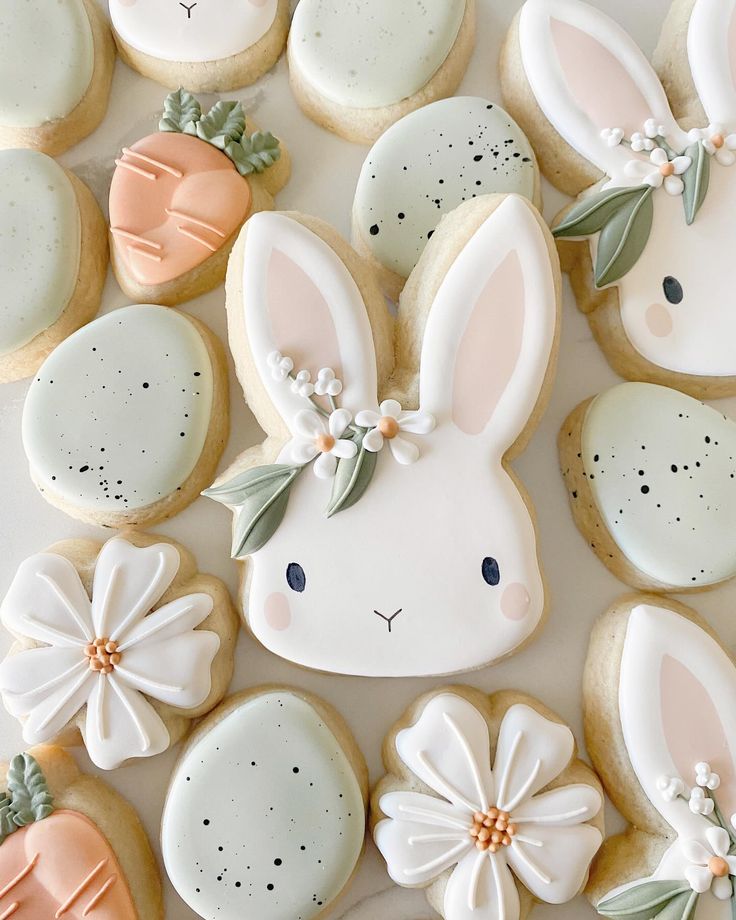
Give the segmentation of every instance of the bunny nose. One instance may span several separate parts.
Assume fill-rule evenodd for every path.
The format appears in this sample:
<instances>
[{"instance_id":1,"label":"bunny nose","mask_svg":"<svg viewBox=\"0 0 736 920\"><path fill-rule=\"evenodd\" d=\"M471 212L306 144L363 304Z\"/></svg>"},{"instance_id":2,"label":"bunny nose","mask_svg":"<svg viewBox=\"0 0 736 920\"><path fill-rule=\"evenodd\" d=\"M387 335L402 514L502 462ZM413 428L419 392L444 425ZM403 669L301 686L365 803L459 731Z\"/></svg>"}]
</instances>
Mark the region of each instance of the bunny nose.
<instances>
[{"instance_id":1,"label":"bunny nose","mask_svg":"<svg viewBox=\"0 0 736 920\"><path fill-rule=\"evenodd\" d=\"M372 611L379 617L387 624L388 628L388 632L391 633L392 629L393 620L401 613L403 608L400 608L393 613L393 614L389 616L385 615L377 610Z\"/></svg>"}]
</instances>

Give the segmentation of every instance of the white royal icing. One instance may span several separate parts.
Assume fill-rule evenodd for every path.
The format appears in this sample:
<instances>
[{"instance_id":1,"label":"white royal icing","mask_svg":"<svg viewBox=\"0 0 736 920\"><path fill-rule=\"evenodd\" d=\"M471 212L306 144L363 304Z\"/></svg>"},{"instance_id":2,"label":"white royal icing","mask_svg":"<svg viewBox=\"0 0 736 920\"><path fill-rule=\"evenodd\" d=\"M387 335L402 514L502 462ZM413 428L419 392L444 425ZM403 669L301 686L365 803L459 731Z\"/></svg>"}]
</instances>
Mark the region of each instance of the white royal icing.
<instances>
[{"instance_id":1,"label":"white royal icing","mask_svg":"<svg viewBox=\"0 0 736 920\"><path fill-rule=\"evenodd\" d=\"M196 63L220 60L241 53L256 43L272 27L279 0L187 0L179 4L174 0L109 0L110 15L116 32L129 45L139 51L164 61Z\"/></svg>"},{"instance_id":2,"label":"white royal icing","mask_svg":"<svg viewBox=\"0 0 736 920\"><path fill-rule=\"evenodd\" d=\"M16 351L54 323L65 309L76 287L80 258L81 220L75 192L65 171L51 158L32 149L0 150L0 332L0 356Z\"/></svg>"},{"instance_id":3,"label":"white royal icing","mask_svg":"<svg viewBox=\"0 0 736 920\"><path fill-rule=\"evenodd\" d=\"M420 412L406 419L399 404L377 406L375 357L369 322L357 286L334 251L316 235L282 214L258 214L251 219L245 245L243 312L254 363L272 402L297 440L302 436L300 413L315 407L268 363L276 348L290 357L293 367L316 371L328 364L344 385L336 400L359 421L371 426L387 414L397 418L402 450L384 450L371 430L369 450L378 451L374 475L362 498L346 510L326 516L334 482L304 473L293 482L284 519L266 544L252 554L244 603L254 635L269 649L290 660L325 671L378 676L418 675L466 671L509 653L536 630L545 605L534 528L523 498L502 465L503 455L525 426L538 398L553 345L556 321L555 283L545 237L529 205L511 196L474 232L441 284L427 321L421 360ZM278 462L297 463L292 442L284 445ZM288 574L294 564L302 573L293 587ZM365 541L366 533L381 533L381 540Z\"/></svg>"},{"instance_id":4,"label":"white royal icing","mask_svg":"<svg viewBox=\"0 0 736 920\"><path fill-rule=\"evenodd\" d=\"M192 323L174 310L150 305L132 305L106 314L75 333L52 352L29 389L23 412L23 442L35 481L42 490L48 489L74 507L105 512L131 512L166 498L185 482L200 458L208 432L213 396L213 371L206 345Z\"/></svg>"},{"instance_id":5,"label":"white royal icing","mask_svg":"<svg viewBox=\"0 0 736 920\"><path fill-rule=\"evenodd\" d=\"M582 461L587 480L604 523L624 556L641 572L661 582L680 588L714 584L736 574L736 541L732 530L736 514L736 425L719 412L673 389L645 383L626 383L612 388L594 399L587 410L582 431Z\"/></svg>"},{"instance_id":6,"label":"white royal icing","mask_svg":"<svg viewBox=\"0 0 736 920\"><path fill-rule=\"evenodd\" d=\"M23 720L23 738L30 746L51 741L86 707L82 730L89 757L101 769L114 769L130 758L152 756L167 749L171 740L165 725L147 697L181 710L200 706L210 694L212 662L220 644L216 633L195 628L209 615L214 604L210 595L202 593L181 596L153 610L176 576L181 561L177 549L167 543L138 548L121 538L112 538L102 548L95 564L91 602L72 562L61 556L48 552L27 558L20 566L0 609L2 624L14 634L40 644L8 656L0 666L0 691L9 713ZM103 663L91 648L99 638L108 643L104 670L91 665Z\"/></svg>"},{"instance_id":7,"label":"white royal icing","mask_svg":"<svg viewBox=\"0 0 736 920\"><path fill-rule=\"evenodd\" d=\"M531 146L519 127L500 107L478 97L457 97L438 101L409 114L388 129L371 149L362 168L355 195L354 217L359 235L380 263L406 278L416 264L441 217L464 201L483 194L514 192L531 199L535 189L536 167Z\"/></svg>"},{"instance_id":8,"label":"white royal icing","mask_svg":"<svg viewBox=\"0 0 736 920\"><path fill-rule=\"evenodd\" d=\"M360 108L375 108L391 105L415 94L427 84L444 62L455 43L465 12L466 0L410 0L398 3L394 0L359 0L347 5L338 0L302 0L295 10L290 33L290 55L304 78L320 95L342 106Z\"/></svg>"},{"instance_id":9,"label":"white royal icing","mask_svg":"<svg viewBox=\"0 0 736 920\"><path fill-rule=\"evenodd\" d=\"M586 823L595 817L603 806L599 790L586 784L564 785L540 794L543 788L559 777L573 757L574 740L569 728L544 718L527 705L517 704L508 709L501 723L493 763L488 726L482 714L466 699L451 693L439 693L425 705L416 723L396 735L395 750L408 771L435 794L414 791L417 783L381 796L379 807L386 816L374 829L375 841L387 863L388 872L397 885L428 886L447 870L452 869L444 895L444 920L519 920L520 902L514 876L540 901L561 905L575 896L586 880L590 863L603 838L598 829ZM478 832L483 818L503 821L502 842L482 844Z\"/></svg>"},{"instance_id":10,"label":"white royal icing","mask_svg":"<svg viewBox=\"0 0 736 920\"><path fill-rule=\"evenodd\" d=\"M91 28L83 0L24 0L16 2L4 2L0 19L0 124L12 127L35 127L49 121L65 117L76 107L87 91L94 70L94 48Z\"/></svg>"},{"instance_id":11,"label":"white royal icing","mask_svg":"<svg viewBox=\"0 0 736 920\"><path fill-rule=\"evenodd\" d=\"M251 698L220 719L186 753L177 766L165 804L161 835L163 856L169 878L183 900L201 917L240 920L247 915L265 920L280 920L287 917L305 920L324 913L349 880L363 848L365 812L361 791L351 764L331 730L310 704L289 691L273 691Z\"/></svg>"}]
</instances>

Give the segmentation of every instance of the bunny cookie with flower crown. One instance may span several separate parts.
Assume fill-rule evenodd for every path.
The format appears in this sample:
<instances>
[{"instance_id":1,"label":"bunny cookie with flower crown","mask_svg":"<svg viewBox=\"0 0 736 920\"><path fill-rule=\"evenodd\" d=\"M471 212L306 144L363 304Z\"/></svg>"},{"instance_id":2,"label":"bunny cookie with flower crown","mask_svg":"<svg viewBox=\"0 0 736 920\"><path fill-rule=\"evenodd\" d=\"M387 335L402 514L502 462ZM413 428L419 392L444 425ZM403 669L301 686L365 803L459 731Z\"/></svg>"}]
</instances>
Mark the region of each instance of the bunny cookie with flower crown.
<instances>
[{"instance_id":1,"label":"bunny cookie with flower crown","mask_svg":"<svg viewBox=\"0 0 736 920\"><path fill-rule=\"evenodd\" d=\"M297 214L260 213L248 221L232 254L228 272L227 302L231 348L248 403L268 437L263 444L246 452L208 493L235 512L233 557L248 558L242 605L251 631L271 651L305 666L332 672L379 676L429 675L465 671L505 657L529 639L544 619L545 597L531 508L505 462L523 447L544 403L556 353L559 277L553 242L536 209L519 196L486 196L468 202L444 218L403 291L394 350L391 321L374 280L355 253L325 224Z\"/></svg>"},{"instance_id":2,"label":"bunny cookie with flower crown","mask_svg":"<svg viewBox=\"0 0 736 920\"><path fill-rule=\"evenodd\" d=\"M502 66L506 104L531 139L547 177L563 191L579 196L554 227L579 303L615 371L627 378L673 385L701 399L736 394L736 312L732 309L733 282L728 253L736 191L736 71L735 8L733 0L691 0L676 4L673 13L678 25L662 71L676 109L674 116L661 81L641 51L621 27L598 10L578 0L526 0L506 40Z\"/></svg>"},{"instance_id":3,"label":"bunny cookie with flower crown","mask_svg":"<svg viewBox=\"0 0 736 920\"><path fill-rule=\"evenodd\" d=\"M617 920L731 920L736 913L736 723L734 712L736 665L715 636L692 609L648 594L623 598L600 619L592 635L584 682L585 721L587 749L612 801L631 825L624 834L607 841L596 863L588 892L600 915Z\"/></svg>"}]
</instances>

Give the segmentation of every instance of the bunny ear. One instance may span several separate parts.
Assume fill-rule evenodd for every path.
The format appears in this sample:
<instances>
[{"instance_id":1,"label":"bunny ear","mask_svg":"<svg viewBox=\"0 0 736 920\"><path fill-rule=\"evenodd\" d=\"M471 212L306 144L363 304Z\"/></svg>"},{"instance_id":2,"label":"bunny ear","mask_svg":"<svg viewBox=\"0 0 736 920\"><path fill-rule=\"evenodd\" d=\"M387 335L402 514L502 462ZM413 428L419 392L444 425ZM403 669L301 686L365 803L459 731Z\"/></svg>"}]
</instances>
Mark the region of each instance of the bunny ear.
<instances>
[{"instance_id":1,"label":"bunny ear","mask_svg":"<svg viewBox=\"0 0 736 920\"><path fill-rule=\"evenodd\" d=\"M666 821L681 835L697 836L704 818L692 813L683 798L666 801L657 783L665 777L680 777L688 787L695 784L695 765L706 761L722 780L716 794L721 811L727 818L736 811L736 770L733 763L736 750L736 712L732 704L736 696L736 668L718 643L695 623L667 608L642 605L633 608L628 622L620 670L619 709L624 738L631 763L644 792Z\"/></svg>"},{"instance_id":2,"label":"bunny ear","mask_svg":"<svg viewBox=\"0 0 736 920\"><path fill-rule=\"evenodd\" d=\"M710 122L723 124L733 130L736 126L736 0L697 0L692 11L688 31L688 55L693 81Z\"/></svg>"},{"instance_id":3,"label":"bunny ear","mask_svg":"<svg viewBox=\"0 0 736 920\"><path fill-rule=\"evenodd\" d=\"M547 234L531 205L519 196L508 196L484 221L453 262L439 288L429 312L421 358L420 404L423 410L432 413L439 422L450 421L467 435L480 436L500 455L518 438L537 402L554 346L557 317L557 286Z\"/></svg>"},{"instance_id":4,"label":"bunny ear","mask_svg":"<svg viewBox=\"0 0 736 920\"><path fill-rule=\"evenodd\" d=\"M626 145L610 146L600 133L607 129L621 129L628 139L634 132L642 132L646 121L651 118L663 126L672 146L679 148L687 145L687 137L674 120L662 85L651 65L636 44L619 25L596 9L578 0L528 0L520 13L519 32L523 67L532 91L545 116L567 143L588 160L611 177L620 177L631 154Z\"/></svg>"},{"instance_id":5,"label":"bunny ear","mask_svg":"<svg viewBox=\"0 0 736 920\"><path fill-rule=\"evenodd\" d=\"M293 362L293 376L301 370L308 370L314 383L321 368L331 368L343 385L340 402L353 412L377 405L377 371L371 326L361 294L350 272L332 248L320 237L298 221L279 213L260 212L248 220L243 265L243 305L246 335L258 374L276 409L291 429L295 414L312 405L308 397L295 392L276 364L276 352Z\"/></svg>"}]
</instances>

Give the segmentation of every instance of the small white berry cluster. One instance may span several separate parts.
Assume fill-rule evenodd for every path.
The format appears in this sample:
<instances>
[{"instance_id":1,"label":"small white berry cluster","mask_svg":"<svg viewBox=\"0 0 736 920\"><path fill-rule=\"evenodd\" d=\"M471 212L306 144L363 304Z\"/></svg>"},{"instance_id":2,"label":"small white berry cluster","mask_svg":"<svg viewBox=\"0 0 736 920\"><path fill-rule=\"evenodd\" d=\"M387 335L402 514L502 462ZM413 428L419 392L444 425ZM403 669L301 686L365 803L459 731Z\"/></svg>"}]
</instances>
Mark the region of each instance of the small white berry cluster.
<instances>
[{"instance_id":1,"label":"small white berry cluster","mask_svg":"<svg viewBox=\"0 0 736 920\"><path fill-rule=\"evenodd\" d=\"M706 762L698 762L695 766L695 785L689 789L679 776L660 776L657 781L657 787L665 801L671 802L679 798L685 799L688 803L691 812L708 817L713 814L715 807L715 801L711 793L719 788L721 781L720 776L712 770L710 764ZM735 814L730 821L736 828Z\"/></svg>"}]
</instances>

